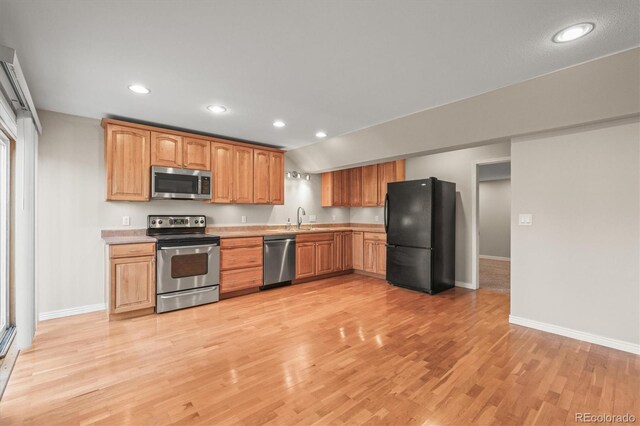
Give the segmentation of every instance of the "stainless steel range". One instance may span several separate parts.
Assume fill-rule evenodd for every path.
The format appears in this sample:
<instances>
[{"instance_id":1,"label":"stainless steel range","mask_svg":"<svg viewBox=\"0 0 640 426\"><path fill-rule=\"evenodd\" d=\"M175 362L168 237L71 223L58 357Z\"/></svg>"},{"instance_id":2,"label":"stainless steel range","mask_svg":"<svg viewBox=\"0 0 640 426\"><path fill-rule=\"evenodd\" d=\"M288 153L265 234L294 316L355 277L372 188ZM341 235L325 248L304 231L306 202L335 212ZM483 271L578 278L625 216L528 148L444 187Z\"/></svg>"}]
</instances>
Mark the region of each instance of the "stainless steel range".
<instances>
[{"instance_id":1,"label":"stainless steel range","mask_svg":"<svg viewBox=\"0 0 640 426\"><path fill-rule=\"evenodd\" d=\"M157 241L157 260L156 311L160 313L219 301L220 237L205 234L206 220L205 216L148 216L147 235L155 237Z\"/></svg>"}]
</instances>

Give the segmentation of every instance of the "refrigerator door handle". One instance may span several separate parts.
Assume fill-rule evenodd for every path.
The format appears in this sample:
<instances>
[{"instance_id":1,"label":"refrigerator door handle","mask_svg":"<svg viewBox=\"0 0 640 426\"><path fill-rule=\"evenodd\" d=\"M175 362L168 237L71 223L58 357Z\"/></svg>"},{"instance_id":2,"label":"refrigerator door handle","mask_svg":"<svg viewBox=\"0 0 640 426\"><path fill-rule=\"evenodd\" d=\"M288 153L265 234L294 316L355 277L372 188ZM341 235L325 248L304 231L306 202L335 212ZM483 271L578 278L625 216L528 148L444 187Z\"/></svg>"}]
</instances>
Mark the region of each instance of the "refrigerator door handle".
<instances>
[{"instance_id":1,"label":"refrigerator door handle","mask_svg":"<svg viewBox=\"0 0 640 426\"><path fill-rule=\"evenodd\" d=\"M388 233L389 223L389 197L388 192L385 196L384 211L384 222L385 232Z\"/></svg>"}]
</instances>

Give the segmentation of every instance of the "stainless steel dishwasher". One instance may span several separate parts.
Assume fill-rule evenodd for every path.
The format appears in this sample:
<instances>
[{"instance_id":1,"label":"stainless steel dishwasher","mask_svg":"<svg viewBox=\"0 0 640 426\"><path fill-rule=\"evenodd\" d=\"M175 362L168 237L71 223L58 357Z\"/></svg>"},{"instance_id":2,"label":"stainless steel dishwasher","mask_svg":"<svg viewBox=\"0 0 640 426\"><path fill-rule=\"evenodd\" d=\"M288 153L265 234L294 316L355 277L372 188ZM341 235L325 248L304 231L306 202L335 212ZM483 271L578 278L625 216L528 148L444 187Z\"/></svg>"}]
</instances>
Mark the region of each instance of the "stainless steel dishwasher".
<instances>
[{"instance_id":1,"label":"stainless steel dishwasher","mask_svg":"<svg viewBox=\"0 0 640 426\"><path fill-rule=\"evenodd\" d=\"M296 250L295 235L275 235L264 237L264 241L263 254L264 258L263 269L263 288L278 285L291 283L295 276L295 258Z\"/></svg>"}]
</instances>

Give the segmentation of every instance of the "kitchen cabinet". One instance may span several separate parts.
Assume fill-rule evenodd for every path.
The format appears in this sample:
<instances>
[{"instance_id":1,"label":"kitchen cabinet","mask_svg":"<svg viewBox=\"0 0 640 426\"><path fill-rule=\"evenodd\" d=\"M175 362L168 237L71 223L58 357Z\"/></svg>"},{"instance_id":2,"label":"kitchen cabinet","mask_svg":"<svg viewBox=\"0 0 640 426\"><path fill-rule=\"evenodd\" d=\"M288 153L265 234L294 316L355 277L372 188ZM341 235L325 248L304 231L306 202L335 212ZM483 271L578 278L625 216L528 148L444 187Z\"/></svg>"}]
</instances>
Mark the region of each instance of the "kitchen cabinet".
<instances>
[{"instance_id":1,"label":"kitchen cabinet","mask_svg":"<svg viewBox=\"0 0 640 426\"><path fill-rule=\"evenodd\" d=\"M387 191L387 184L393 182L401 181L405 180L405 164L404 159L400 161L395 161L379 164L377 173L378 177L378 187L377 206L384 206L385 199Z\"/></svg>"},{"instance_id":2,"label":"kitchen cabinet","mask_svg":"<svg viewBox=\"0 0 640 426\"><path fill-rule=\"evenodd\" d=\"M254 164L253 149L241 146L233 146L233 153L232 190L232 202L239 204L249 204L253 203L254 181Z\"/></svg>"},{"instance_id":3,"label":"kitchen cabinet","mask_svg":"<svg viewBox=\"0 0 640 426\"><path fill-rule=\"evenodd\" d=\"M260 287L263 279L263 241L262 237L249 237L245 238L222 238L220 245L221 250L220 263L220 294L226 294L237 291Z\"/></svg>"},{"instance_id":4,"label":"kitchen cabinet","mask_svg":"<svg viewBox=\"0 0 640 426\"><path fill-rule=\"evenodd\" d=\"M111 124L107 124L105 128L106 151L105 155L107 180L107 192L106 199L114 201L148 201L150 197L150 145L151 131Z\"/></svg>"},{"instance_id":5,"label":"kitchen cabinet","mask_svg":"<svg viewBox=\"0 0 640 426\"><path fill-rule=\"evenodd\" d=\"M296 279L301 279L324 275L334 272L334 262L335 250L334 233L320 233L316 234L297 235L296 239Z\"/></svg>"},{"instance_id":6,"label":"kitchen cabinet","mask_svg":"<svg viewBox=\"0 0 640 426\"><path fill-rule=\"evenodd\" d=\"M353 269L353 255L352 251L353 243L352 239L353 237L351 231L334 232L334 271L336 272L345 271Z\"/></svg>"},{"instance_id":7,"label":"kitchen cabinet","mask_svg":"<svg viewBox=\"0 0 640 426\"><path fill-rule=\"evenodd\" d=\"M284 205L284 151L220 138L209 138L205 136L181 131L105 118L100 122L105 132L105 164L107 191L106 196L107 200L127 201L149 201L151 193L151 166L207 170L212 171L212 203L267 204Z\"/></svg>"},{"instance_id":8,"label":"kitchen cabinet","mask_svg":"<svg viewBox=\"0 0 640 426\"><path fill-rule=\"evenodd\" d=\"M181 168L183 163L183 138L180 136L164 133L156 132L151 132L151 165L154 166L170 167Z\"/></svg>"},{"instance_id":9,"label":"kitchen cabinet","mask_svg":"<svg viewBox=\"0 0 640 426\"><path fill-rule=\"evenodd\" d=\"M336 171L332 172L326 172L321 175L321 206L325 207L336 206L342 206L343 200L342 194L343 184L343 176L342 171Z\"/></svg>"},{"instance_id":10,"label":"kitchen cabinet","mask_svg":"<svg viewBox=\"0 0 640 426\"><path fill-rule=\"evenodd\" d=\"M270 160L269 171L269 186L270 204L277 205L283 205L285 200L284 187L284 161L285 163L284 153L271 151L269 155Z\"/></svg>"},{"instance_id":11,"label":"kitchen cabinet","mask_svg":"<svg viewBox=\"0 0 640 426\"><path fill-rule=\"evenodd\" d=\"M364 246L363 232L358 231L354 231L352 240L353 242L352 252L353 254L352 259L353 265L353 269L360 270L364 270L364 261L363 244Z\"/></svg>"},{"instance_id":12,"label":"kitchen cabinet","mask_svg":"<svg viewBox=\"0 0 640 426\"><path fill-rule=\"evenodd\" d=\"M211 148L212 184L212 203L232 203L232 183L233 159L233 146L228 144L215 142L211 144Z\"/></svg>"},{"instance_id":13,"label":"kitchen cabinet","mask_svg":"<svg viewBox=\"0 0 640 426\"><path fill-rule=\"evenodd\" d=\"M352 207L362 207L362 193L363 189L362 184L362 167L358 167L356 168L348 169L348 173L349 197L350 201L349 205Z\"/></svg>"},{"instance_id":14,"label":"kitchen cabinet","mask_svg":"<svg viewBox=\"0 0 640 426\"><path fill-rule=\"evenodd\" d=\"M254 171L254 181L253 186L254 190L253 199L253 203L258 204L284 204L284 154L264 150L254 149L253 167Z\"/></svg>"},{"instance_id":15,"label":"kitchen cabinet","mask_svg":"<svg viewBox=\"0 0 640 426\"><path fill-rule=\"evenodd\" d=\"M184 138L183 145L183 168L199 170L210 170L211 166L211 158L210 147L211 143L207 140L187 137L189 138Z\"/></svg>"},{"instance_id":16,"label":"kitchen cabinet","mask_svg":"<svg viewBox=\"0 0 640 426\"><path fill-rule=\"evenodd\" d=\"M365 232L363 236L363 269L364 271L380 275L386 275L386 235L381 233L371 233Z\"/></svg>"},{"instance_id":17,"label":"kitchen cabinet","mask_svg":"<svg viewBox=\"0 0 640 426\"><path fill-rule=\"evenodd\" d=\"M362 167L362 207L378 206L378 165L370 165Z\"/></svg>"},{"instance_id":18,"label":"kitchen cabinet","mask_svg":"<svg viewBox=\"0 0 640 426\"><path fill-rule=\"evenodd\" d=\"M144 243L142 244L134 244L114 245L110 246L110 290L109 315L126 313L155 307L156 295L156 274L155 243Z\"/></svg>"}]
</instances>

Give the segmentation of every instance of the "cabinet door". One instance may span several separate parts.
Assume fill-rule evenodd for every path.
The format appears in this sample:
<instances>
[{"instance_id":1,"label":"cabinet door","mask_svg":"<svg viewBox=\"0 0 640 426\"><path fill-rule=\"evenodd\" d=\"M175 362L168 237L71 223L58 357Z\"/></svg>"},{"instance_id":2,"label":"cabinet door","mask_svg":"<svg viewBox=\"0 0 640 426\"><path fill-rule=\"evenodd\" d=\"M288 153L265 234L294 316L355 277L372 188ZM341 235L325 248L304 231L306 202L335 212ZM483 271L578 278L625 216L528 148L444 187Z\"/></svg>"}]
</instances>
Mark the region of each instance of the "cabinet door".
<instances>
[{"instance_id":1,"label":"cabinet door","mask_svg":"<svg viewBox=\"0 0 640 426\"><path fill-rule=\"evenodd\" d=\"M375 272L379 274L386 275L386 244L381 242L376 242L376 261Z\"/></svg>"},{"instance_id":2,"label":"cabinet door","mask_svg":"<svg viewBox=\"0 0 640 426\"><path fill-rule=\"evenodd\" d=\"M232 182L233 192L232 203L247 204L253 203L253 185L254 181L253 158L253 149L239 146L234 146L233 161L233 175Z\"/></svg>"},{"instance_id":3,"label":"cabinet door","mask_svg":"<svg viewBox=\"0 0 640 426\"><path fill-rule=\"evenodd\" d=\"M362 167L357 168L349 169L349 185L350 189L349 194L349 205L353 207L358 207L362 206Z\"/></svg>"},{"instance_id":4,"label":"cabinet door","mask_svg":"<svg viewBox=\"0 0 640 426\"><path fill-rule=\"evenodd\" d=\"M188 169L205 170L210 170L211 160L210 148L211 142L205 140L193 138L185 138L183 144L184 148L183 157L183 167Z\"/></svg>"},{"instance_id":5,"label":"cabinet door","mask_svg":"<svg viewBox=\"0 0 640 426\"><path fill-rule=\"evenodd\" d=\"M157 166L181 168L183 163L183 137L170 134L155 132L151 132L151 166Z\"/></svg>"},{"instance_id":6,"label":"cabinet door","mask_svg":"<svg viewBox=\"0 0 640 426\"><path fill-rule=\"evenodd\" d=\"M343 204L342 192L343 186L342 181L343 183L343 171L341 170L336 171L332 172L333 176L332 183L332 206L342 206Z\"/></svg>"},{"instance_id":7,"label":"cabinet door","mask_svg":"<svg viewBox=\"0 0 640 426\"><path fill-rule=\"evenodd\" d=\"M353 236L351 232L344 232L342 240L342 270L349 270L353 269Z\"/></svg>"},{"instance_id":8,"label":"cabinet door","mask_svg":"<svg viewBox=\"0 0 640 426\"><path fill-rule=\"evenodd\" d=\"M331 207L333 204L333 176L334 176L333 172L324 172L321 176L321 207Z\"/></svg>"},{"instance_id":9,"label":"cabinet door","mask_svg":"<svg viewBox=\"0 0 640 426\"><path fill-rule=\"evenodd\" d=\"M341 186L341 206L347 206L347 207L351 205L351 194L350 179L351 173L350 175L350 170L341 170L342 177Z\"/></svg>"},{"instance_id":10,"label":"cabinet door","mask_svg":"<svg viewBox=\"0 0 640 426\"><path fill-rule=\"evenodd\" d=\"M323 275L328 274L334 271L333 263L334 257L334 241L333 240L329 241L316 242L316 275Z\"/></svg>"},{"instance_id":11,"label":"cabinet door","mask_svg":"<svg viewBox=\"0 0 640 426\"><path fill-rule=\"evenodd\" d=\"M386 163L378 164L378 205L383 206L387 191L387 183L394 182L396 179L396 162L388 162Z\"/></svg>"},{"instance_id":12,"label":"cabinet door","mask_svg":"<svg viewBox=\"0 0 640 426\"><path fill-rule=\"evenodd\" d=\"M284 191L284 153L278 152L270 152L269 157L270 157L269 170L269 187L270 203L276 205L283 205L285 196Z\"/></svg>"},{"instance_id":13,"label":"cabinet door","mask_svg":"<svg viewBox=\"0 0 640 426\"><path fill-rule=\"evenodd\" d=\"M364 257L363 246L364 242L363 237L363 232L353 232L353 256L352 260L353 264L353 269L360 270L364 270Z\"/></svg>"},{"instance_id":14,"label":"cabinet door","mask_svg":"<svg viewBox=\"0 0 640 426\"><path fill-rule=\"evenodd\" d=\"M376 242L371 240L364 240L364 246L363 244L364 250L364 271L375 273L377 264L376 259L377 250L376 246Z\"/></svg>"},{"instance_id":15,"label":"cabinet door","mask_svg":"<svg viewBox=\"0 0 640 426\"><path fill-rule=\"evenodd\" d=\"M150 196L150 132L138 129L108 124L106 130L106 155L107 187L107 200L142 201L148 201Z\"/></svg>"},{"instance_id":16,"label":"cabinet door","mask_svg":"<svg viewBox=\"0 0 640 426\"><path fill-rule=\"evenodd\" d=\"M306 278L315 276L316 250L315 243L311 242L307 243L296 243L296 279Z\"/></svg>"},{"instance_id":17,"label":"cabinet door","mask_svg":"<svg viewBox=\"0 0 640 426\"><path fill-rule=\"evenodd\" d=\"M368 207L369 206L378 206L378 165L371 165L362 167L362 206Z\"/></svg>"},{"instance_id":18,"label":"cabinet door","mask_svg":"<svg viewBox=\"0 0 640 426\"><path fill-rule=\"evenodd\" d=\"M147 308L155 306L155 258L151 256L145 257L121 258L111 259L111 313L120 313L134 310Z\"/></svg>"},{"instance_id":19,"label":"cabinet door","mask_svg":"<svg viewBox=\"0 0 640 426\"><path fill-rule=\"evenodd\" d=\"M231 203L232 197L233 153L233 146L226 144L215 142L211 144L211 149L212 181L212 203Z\"/></svg>"},{"instance_id":20,"label":"cabinet door","mask_svg":"<svg viewBox=\"0 0 640 426\"><path fill-rule=\"evenodd\" d=\"M270 184L269 180L270 174L269 170L270 166L270 159L269 152L264 150L254 149L253 152L254 174L253 189L253 202L256 204L268 204L270 200Z\"/></svg>"},{"instance_id":21,"label":"cabinet door","mask_svg":"<svg viewBox=\"0 0 640 426\"><path fill-rule=\"evenodd\" d=\"M339 232L334 232L334 271L338 272L343 270L343 233Z\"/></svg>"}]
</instances>

